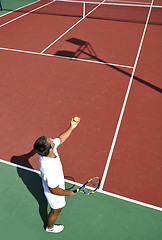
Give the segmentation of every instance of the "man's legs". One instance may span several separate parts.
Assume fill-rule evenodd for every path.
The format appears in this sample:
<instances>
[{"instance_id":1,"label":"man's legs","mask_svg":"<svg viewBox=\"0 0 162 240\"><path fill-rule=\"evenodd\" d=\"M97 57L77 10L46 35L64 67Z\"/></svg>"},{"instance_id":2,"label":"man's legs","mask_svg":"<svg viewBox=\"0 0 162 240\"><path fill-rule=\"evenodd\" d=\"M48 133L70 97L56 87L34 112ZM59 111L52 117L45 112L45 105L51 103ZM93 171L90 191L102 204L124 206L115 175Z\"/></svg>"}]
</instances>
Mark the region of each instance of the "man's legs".
<instances>
[{"instance_id":1,"label":"man's legs","mask_svg":"<svg viewBox=\"0 0 162 240\"><path fill-rule=\"evenodd\" d=\"M48 216L48 220L47 227L48 229L52 229L56 221L58 216L60 213L62 209L63 208L56 209L52 209L51 207L51 210Z\"/></svg>"},{"instance_id":2,"label":"man's legs","mask_svg":"<svg viewBox=\"0 0 162 240\"><path fill-rule=\"evenodd\" d=\"M51 194L46 194L46 197L48 201L51 208L51 210L48 216L48 219L46 231L48 232L52 232L56 233L57 232L61 232L64 228L64 226L62 225L55 225L55 223L57 219L58 216L65 205L66 205L65 196L59 196Z\"/></svg>"}]
</instances>

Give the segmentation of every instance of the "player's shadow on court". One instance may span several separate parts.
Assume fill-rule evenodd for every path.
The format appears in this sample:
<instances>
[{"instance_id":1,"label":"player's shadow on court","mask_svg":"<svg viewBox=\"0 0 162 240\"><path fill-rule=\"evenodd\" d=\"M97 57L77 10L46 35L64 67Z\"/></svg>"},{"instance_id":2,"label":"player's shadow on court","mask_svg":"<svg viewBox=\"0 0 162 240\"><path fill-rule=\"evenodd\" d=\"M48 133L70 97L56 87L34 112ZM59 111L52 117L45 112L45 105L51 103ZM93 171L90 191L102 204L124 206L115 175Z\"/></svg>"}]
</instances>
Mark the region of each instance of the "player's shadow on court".
<instances>
[{"instance_id":1,"label":"player's shadow on court","mask_svg":"<svg viewBox=\"0 0 162 240\"><path fill-rule=\"evenodd\" d=\"M48 217L47 208L48 204L44 194L42 184L41 177L37 173L23 169L19 167L17 167L17 172L19 176L31 194L36 200L38 202L39 208L39 213L44 225L44 228L47 224L47 215ZM11 162L20 165L24 164L23 165L31 169L33 169L33 168L30 163L29 160L35 153L33 149L31 152L18 156L14 156L11 158Z\"/></svg>"},{"instance_id":2,"label":"player's shadow on court","mask_svg":"<svg viewBox=\"0 0 162 240\"><path fill-rule=\"evenodd\" d=\"M106 62L98 57L91 45L91 44L85 41L75 38L69 38L71 39L67 39L66 41L73 44L77 46L77 50L76 51L72 51L62 50L58 51L53 55L55 56L64 57L62 58L76 59L80 57L82 54L82 59L86 59L86 61L88 56L88 59L94 60L102 63L106 65L104 66L110 67L115 70L131 78L132 75L128 72L118 67ZM162 89L140 78L134 75L133 78L135 80L157 91L161 93L162 93Z\"/></svg>"}]
</instances>

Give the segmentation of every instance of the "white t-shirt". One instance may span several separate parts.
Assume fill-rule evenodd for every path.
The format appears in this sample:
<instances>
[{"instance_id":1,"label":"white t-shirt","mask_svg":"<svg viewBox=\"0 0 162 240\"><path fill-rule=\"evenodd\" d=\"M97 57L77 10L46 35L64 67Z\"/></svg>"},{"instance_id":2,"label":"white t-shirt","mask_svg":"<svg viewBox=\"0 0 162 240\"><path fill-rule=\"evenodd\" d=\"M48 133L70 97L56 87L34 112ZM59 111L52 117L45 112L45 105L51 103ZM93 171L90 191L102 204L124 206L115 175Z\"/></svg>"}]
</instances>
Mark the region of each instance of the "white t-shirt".
<instances>
[{"instance_id":1,"label":"white t-shirt","mask_svg":"<svg viewBox=\"0 0 162 240\"><path fill-rule=\"evenodd\" d=\"M59 188L65 189L64 178L63 170L59 155L58 156L57 148L60 144L60 139L58 138L54 138L56 139L52 139L53 143L54 143L54 147L53 151L56 156L56 158L51 158L39 155L39 166L41 174L43 186L44 188L44 192L49 194L50 193L52 194L49 189L49 187L52 188L59 186Z\"/></svg>"}]
</instances>

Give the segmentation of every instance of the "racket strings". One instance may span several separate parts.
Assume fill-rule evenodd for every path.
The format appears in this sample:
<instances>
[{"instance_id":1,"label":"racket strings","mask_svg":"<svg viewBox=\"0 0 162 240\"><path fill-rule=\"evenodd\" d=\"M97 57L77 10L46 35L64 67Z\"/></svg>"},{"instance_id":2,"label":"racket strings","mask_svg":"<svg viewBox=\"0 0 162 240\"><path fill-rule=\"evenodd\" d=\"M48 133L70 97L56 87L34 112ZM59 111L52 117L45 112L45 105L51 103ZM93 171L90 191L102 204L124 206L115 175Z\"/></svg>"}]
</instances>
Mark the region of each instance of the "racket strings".
<instances>
[{"instance_id":1,"label":"racket strings","mask_svg":"<svg viewBox=\"0 0 162 240\"><path fill-rule=\"evenodd\" d=\"M86 185L84 189L84 192L89 193L95 191L99 184L99 179L97 178L93 178L93 179L89 181Z\"/></svg>"}]
</instances>

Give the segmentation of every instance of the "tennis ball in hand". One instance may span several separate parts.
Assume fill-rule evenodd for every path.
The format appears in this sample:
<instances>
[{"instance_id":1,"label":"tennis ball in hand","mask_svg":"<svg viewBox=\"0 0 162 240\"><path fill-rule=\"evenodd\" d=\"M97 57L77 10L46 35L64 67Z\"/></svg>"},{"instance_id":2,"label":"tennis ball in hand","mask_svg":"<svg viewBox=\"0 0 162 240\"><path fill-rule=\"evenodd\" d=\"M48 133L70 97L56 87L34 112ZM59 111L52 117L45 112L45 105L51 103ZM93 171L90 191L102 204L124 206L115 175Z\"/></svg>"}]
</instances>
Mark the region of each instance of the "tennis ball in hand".
<instances>
[{"instance_id":1,"label":"tennis ball in hand","mask_svg":"<svg viewBox=\"0 0 162 240\"><path fill-rule=\"evenodd\" d=\"M77 122L78 122L79 118L80 117L75 116L77 117L74 117L74 121Z\"/></svg>"}]
</instances>

